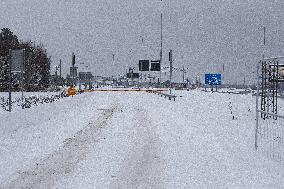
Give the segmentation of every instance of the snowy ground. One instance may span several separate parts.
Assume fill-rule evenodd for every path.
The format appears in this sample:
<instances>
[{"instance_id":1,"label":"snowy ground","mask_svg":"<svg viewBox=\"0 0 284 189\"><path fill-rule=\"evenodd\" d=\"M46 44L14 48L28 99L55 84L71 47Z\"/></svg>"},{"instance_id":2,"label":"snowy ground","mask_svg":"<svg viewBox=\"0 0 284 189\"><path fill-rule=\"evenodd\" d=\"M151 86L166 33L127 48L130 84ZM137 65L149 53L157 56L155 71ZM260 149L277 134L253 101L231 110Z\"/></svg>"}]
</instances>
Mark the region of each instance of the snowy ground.
<instances>
[{"instance_id":1,"label":"snowy ground","mask_svg":"<svg viewBox=\"0 0 284 189\"><path fill-rule=\"evenodd\" d=\"M55 103L41 105L24 110L10 113L4 111L0 116L1 120L0 141L0 188L131 188L255 188L284 188L284 177L283 164L272 160L261 153L254 150L255 108L255 98L250 95L238 95L202 92L198 90L193 91L174 91L179 96L176 101L170 101L153 94L142 92L99 92L87 93L71 98L65 98ZM238 119L232 119L233 115Z\"/></svg>"}]
</instances>

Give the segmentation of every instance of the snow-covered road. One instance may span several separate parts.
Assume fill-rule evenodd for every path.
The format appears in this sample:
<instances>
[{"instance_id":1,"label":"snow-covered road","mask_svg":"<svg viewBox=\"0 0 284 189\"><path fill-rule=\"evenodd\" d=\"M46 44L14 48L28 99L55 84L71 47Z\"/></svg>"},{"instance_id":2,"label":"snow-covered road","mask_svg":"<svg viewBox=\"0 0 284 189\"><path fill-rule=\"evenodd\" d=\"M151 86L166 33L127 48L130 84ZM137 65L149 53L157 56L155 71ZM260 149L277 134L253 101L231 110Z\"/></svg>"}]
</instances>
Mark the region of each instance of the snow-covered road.
<instances>
[{"instance_id":1,"label":"snow-covered road","mask_svg":"<svg viewBox=\"0 0 284 189\"><path fill-rule=\"evenodd\" d=\"M3 113L0 136L1 151L0 160L0 188L131 188L266 188L282 188L284 184L284 177L283 164L270 160L254 150L253 146L254 134L254 97L247 95L235 95L206 93L196 90L192 91L176 92L180 96L176 102L167 100L156 95L140 92L93 93L83 94L72 98L64 99L58 103L45 105L26 110L21 114L13 114ZM237 119L232 119L233 114Z\"/></svg>"}]
</instances>

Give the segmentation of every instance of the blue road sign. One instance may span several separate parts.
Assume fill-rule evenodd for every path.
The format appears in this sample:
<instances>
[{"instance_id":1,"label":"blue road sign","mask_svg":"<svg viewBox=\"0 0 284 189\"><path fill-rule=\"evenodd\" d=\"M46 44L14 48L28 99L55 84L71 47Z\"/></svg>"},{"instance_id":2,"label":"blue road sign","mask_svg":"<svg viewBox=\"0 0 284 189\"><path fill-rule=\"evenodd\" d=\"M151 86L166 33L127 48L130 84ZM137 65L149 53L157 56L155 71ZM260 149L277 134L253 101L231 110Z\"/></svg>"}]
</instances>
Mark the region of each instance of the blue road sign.
<instances>
[{"instance_id":1,"label":"blue road sign","mask_svg":"<svg viewBox=\"0 0 284 189\"><path fill-rule=\"evenodd\" d=\"M221 85L221 74L205 74L205 84L212 85Z\"/></svg>"}]
</instances>

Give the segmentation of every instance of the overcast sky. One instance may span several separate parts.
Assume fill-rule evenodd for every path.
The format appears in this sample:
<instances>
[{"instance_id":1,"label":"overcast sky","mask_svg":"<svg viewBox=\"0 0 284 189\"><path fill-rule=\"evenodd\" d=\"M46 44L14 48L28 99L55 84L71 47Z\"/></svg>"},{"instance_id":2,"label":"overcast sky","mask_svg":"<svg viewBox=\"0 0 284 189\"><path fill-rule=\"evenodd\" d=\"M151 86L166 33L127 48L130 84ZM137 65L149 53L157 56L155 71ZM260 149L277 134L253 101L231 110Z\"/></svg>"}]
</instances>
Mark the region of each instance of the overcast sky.
<instances>
[{"instance_id":1,"label":"overcast sky","mask_svg":"<svg viewBox=\"0 0 284 189\"><path fill-rule=\"evenodd\" d=\"M223 63L225 66L225 81L232 83L242 83L245 76L248 81L254 81L254 73L257 61L262 57L263 52L268 56L275 56L284 55L284 10L284 0L278 0L217 0L162 0L115 0L0 0L0 28L8 27L21 39L34 41L38 43L43 43L52 59L52 66L56 66L62 58L64 71L66 74L71 62L71 55L74 51L77 56L77 63L84 63L88 68L80 64L80 71L90 70L97 75L112 75L123 74L129 66L138 66L138 59L158 59L160 46L160 13L163 12L164 54L164 61L162 66L168 66L168 50L173 49L174 66L179 67L185 66L190 69L187 77L192 79L198 76L202 78L203 74L209 72L221 72ZM263 48L263 26L267 27L267 46ZM112 54L115 54L115 61L112 61Z\"/></svg>"}]
</instances>

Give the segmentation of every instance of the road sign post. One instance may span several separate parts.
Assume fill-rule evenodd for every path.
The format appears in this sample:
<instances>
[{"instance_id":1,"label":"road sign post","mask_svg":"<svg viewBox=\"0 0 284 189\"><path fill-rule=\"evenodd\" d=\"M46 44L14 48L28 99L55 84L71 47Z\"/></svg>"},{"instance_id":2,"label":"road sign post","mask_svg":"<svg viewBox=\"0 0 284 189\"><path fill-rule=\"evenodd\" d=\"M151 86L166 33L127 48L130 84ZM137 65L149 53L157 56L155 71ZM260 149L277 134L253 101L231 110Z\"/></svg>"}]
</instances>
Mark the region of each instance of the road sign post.
<instances>
[{"instance_id":1,"label":"road sign post","mask_svg":"<svg viewBox=\"0 0 284 189\"><path fill-rule=\"evenodd\" d=\"M11 50L9 50L9 58L7 59L9 66L9 109L8 109L10 113L12 109L12 105L11 94L12 96L11 92L12 88L11 90L12 86L12 80L11 65L11 56L10 58L11 54Z\"/></svg>"},{"instance_id":2,"label":"road sign post","mask_svg":"<svg viewBox=\"0 0 284 189\"><path fill-rule=\"evenodd\" d=\"M20 77L21 79L20 83L21 87L21 93L22 108L24 108L24 96L23 92L24 78L24 68L25 54L25 50L23 49L19 49L15 50L9 50L9 56L8 60L9 68L9 112L11 112L12 106L12 93L12 72L15 73L20 73Z\"/></svg>"},{"instance_id":3,"label":"road sign post","mask_svg":"<svg viewBox=\"0 0 284 189\"><path fill-rule=\"evenodd\" d=\"M221 74L205 74L205 83L206 85L210 85L211 86L211 90L213 93L213 87L216 86L216 92L217 90L217 86L220 85L221 85L221 78L222 78Z\"/></svg>"},{"instance_id":4,"label":"road sign post","mask_svg":"<svg viewBox=\"0 0 284 189\"><path fill-rule=\"evenodd\" d=\"M25 51L23 48L22 60L23 60L21 68L21 95L22 105L22 109L24 109L24 92L23 94L24 88L24 67L25 55Z\"/></svg>"},{"instance_id":5,"label":"road sign post","mask_svg":"<svg viewBox=\"0 0 284 189\"><path fill-rule=\"evenodd\" d=\"M172 83L172 73L173 69L172 64L172 50L170 50L169 54L170 68L170 93L171 95Z\"/></svg>"}]
</instances>

